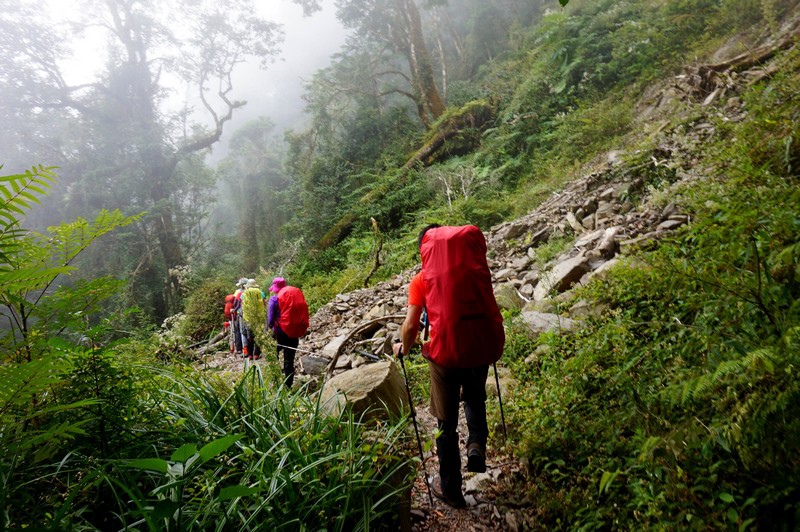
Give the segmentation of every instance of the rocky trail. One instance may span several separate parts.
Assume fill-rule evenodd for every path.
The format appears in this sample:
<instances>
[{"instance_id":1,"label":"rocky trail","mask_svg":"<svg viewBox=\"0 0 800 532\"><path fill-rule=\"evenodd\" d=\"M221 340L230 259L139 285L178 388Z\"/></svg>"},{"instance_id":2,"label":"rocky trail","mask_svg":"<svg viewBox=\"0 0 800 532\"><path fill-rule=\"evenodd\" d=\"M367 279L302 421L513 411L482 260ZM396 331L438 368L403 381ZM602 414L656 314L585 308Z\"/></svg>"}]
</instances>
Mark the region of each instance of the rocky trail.
<instances>
[{"instance_id":1,"label":"rocky trail","mask_svg":"<svg viewBox=\"0 0 800 532\"><path fill-rule=\"evenodd\" d=\"M715 120L741 121L747 113L736 93L740 87L774 73L775 65L742 60L738 58L685 69L685 73L647 92L638 105L637 113L653 147L648 153L613 151L591 165L583 173L524 217L491 228L485 232L498 305L520 311L519 317L533 335L552 330L569 331L587 316L599 311L591 301L573 301L570 290L600 276L632 251L650 246L692 220L682 209L680 197L672 193L678 183L704 178L701 153L704 143L716 134ZM384 357L397 335L405 311L407 286L416 268L369 288L341 294L314 314L308 335L301 341L297 361L298 382L320 378L327 370L333 375L356 371L372 363L365 353ZM496 427L490 436L486 474L465 473L464 484L468 507L458 511L435 499L431 508L421 467L412 494L412 529L429 531L460 530L516 530L538 528L535 504L527 493L531 484L527 467L511 454L514 441L505 442ZM424 403L416 405L422 441L432 438L437 424ZM246 363L225 353L204 357L206 366L236 371ZM436 457L428 453L424 465L429 478L437 471ZM511 377L501 373L501 391L506 398ZM667 117L693 117L671 127ZM554 257L545 259L543 249L557 249ZM463 420L458 433L464 440L467 428ZM275 360L268 355L257 363L262 364ZM787 34L797 34L797 23ZM787 46L781 40L773 48ZM763 54L763 47L752 52Z\"/></svg>"}]
</instances>

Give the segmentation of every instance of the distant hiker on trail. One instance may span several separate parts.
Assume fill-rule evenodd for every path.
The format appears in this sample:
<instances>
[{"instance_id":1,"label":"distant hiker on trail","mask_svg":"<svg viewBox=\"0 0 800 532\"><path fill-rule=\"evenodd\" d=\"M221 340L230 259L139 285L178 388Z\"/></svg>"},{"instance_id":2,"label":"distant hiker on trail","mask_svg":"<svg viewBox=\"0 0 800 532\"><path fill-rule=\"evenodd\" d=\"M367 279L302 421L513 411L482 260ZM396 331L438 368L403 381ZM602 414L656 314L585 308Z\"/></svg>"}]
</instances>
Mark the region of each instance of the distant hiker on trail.
<instances>
[{"instance_id":1,"label":"distant hiker on trail","mask_svg":"<svg viewBox=\"0 0 800 532\"><path fill-rule=\"evenodd\" d=\"M265 303L265 295L254 279L249 279L241 296L242 318L242 322L247 344L247 358L251 360L256 360L260 358L261 350L255 338L255 331L259 328L263 329L266 320Z\"/></svg>"},{"instance_id":2,"label":"distant hiker on trail","mask_svg":"<svg viewBox=\"0 0 800 532\"><path fill-rule=\"evenodd\" d=\"M241 297L244 287L248 280L247 278L240 278L236 285L237 288L233 295L234 295L231 311L232 321L232 331L235 348L235 354L242 354L245 341L242 332L241 301Z\"/></svg>"},{"instance_id":3,"label":"distant hiker on trail","mask_svg":"<svg viewBox=\"0 0 800 532\"><path fill-rule=\"evenodd\" d=\"M235 298L235 294L227 294L224 299L224 316L225 320L223 328L223 332L228 333L229 339L229 349L230 353L235 353L235 335L233 323L233 307Z\"/></svg>"},{"instance_id":4,"label":"distant hiker on trail","mask_svg":"<svg viewBox=\"0 0 800 532\"><path fill-rule=\"evenodd\" d=\"M284 277L275 277L269 290L275 294L269 299L267 324L277 341L277 354L279 358L282 350L284 355L283 368L286 386L290 388L293 384L295 371L294 365L296 350L299 344L299 338L306 334L309 326L309 318L308 307L301 289L291 286L287 286Z\"/></svg>"},{"instance_id":5,"label":"distant hiker on trail","mask_svg":"<svg viewBox=\"0 0 800 532\"><path fill-rule=\"evenodd\" d=\"M422 260L422 270L410 281L407 313L401 329L402 342L394 345L395 355L401 357L408 354L416 342L423 308L428 313L430 341L423 350L423 357L429 360L431 395L430 411L437 418L440 435L435 439L439 464L439 482L433 482L432 493L452 507L461 508L467 506L462 491L461 457L457 430L460 398L463 402L468 430L467 447L467 470L471 472L486 472L485 454L488 432L485 401L487 397L485 387L490 365L501 357L505 339L501 315L493 294L491 276L486 259L486 243L482 232L475 226L443 227L433 224L423 229L419 235L418 243Z\"/></svg>"}]
</instances>

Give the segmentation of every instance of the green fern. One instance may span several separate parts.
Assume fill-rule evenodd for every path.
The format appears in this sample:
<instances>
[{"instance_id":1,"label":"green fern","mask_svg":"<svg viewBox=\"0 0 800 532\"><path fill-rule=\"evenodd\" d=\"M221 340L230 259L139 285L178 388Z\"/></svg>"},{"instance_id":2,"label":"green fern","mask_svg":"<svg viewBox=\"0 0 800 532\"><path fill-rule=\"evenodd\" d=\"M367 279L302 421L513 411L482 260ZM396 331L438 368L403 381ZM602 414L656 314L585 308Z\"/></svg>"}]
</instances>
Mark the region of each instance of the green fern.
<instances>
[{"instance_id":1,"label":"green fern","mask_svg":"<svg viewBox=\"0 0 800 532\"><path fill-rule=\"evenodd\" d=\"M36 166L22 174L0 176L0 270L4 269L5 264L9 261L9 252L15 248L15 244L24 233L18 226L20 222L20 217L35 204L40 203L36 195L44 195L55 180L54 167L41 166Z\"/></svg>"}]
</instances>

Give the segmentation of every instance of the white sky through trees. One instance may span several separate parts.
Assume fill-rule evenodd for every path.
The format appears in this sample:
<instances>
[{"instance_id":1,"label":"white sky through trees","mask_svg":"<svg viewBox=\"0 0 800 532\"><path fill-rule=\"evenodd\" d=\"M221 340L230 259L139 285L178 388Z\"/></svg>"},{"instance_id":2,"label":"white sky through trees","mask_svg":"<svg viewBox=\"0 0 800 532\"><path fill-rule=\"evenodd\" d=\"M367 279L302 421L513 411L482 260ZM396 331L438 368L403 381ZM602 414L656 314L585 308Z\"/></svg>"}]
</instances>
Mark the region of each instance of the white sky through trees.
<instances>
[{"instance_id":1,"label":"white sky through trees","mask_svg":"<svg viewBox=\"0 0 800 532\"><path fill-rule=\"evenodd\" d=\"M265 70L257 63L240 65L234 76L234 98L248 101L246 106L237 112L226 128L221 146L215 148L215 158L225 151L226 139L236 128L259 116L268 116L280 129L295 125L303 109L302 94L304 81L311 79L314 71L328 65L330 56L338 51L345 39L345 31L336 19L334 9L330 6L310 17L303 17L302 8L289 0L256 0L256 4L265 18L283 25L284 35L281 52ZM64 63L66 81L71 84L89 83L105 66L105 36L101 28L88 28L74 43L72 57ZM85 7L83 0L15 0L38 6L44 16L59 30L70 31L70 21L76 21ZM177 108L188 98L190 104L199 109L199 102L193 94L187 95L185 88L176 84L170 99Z\"/></svg>"}]
</instances>

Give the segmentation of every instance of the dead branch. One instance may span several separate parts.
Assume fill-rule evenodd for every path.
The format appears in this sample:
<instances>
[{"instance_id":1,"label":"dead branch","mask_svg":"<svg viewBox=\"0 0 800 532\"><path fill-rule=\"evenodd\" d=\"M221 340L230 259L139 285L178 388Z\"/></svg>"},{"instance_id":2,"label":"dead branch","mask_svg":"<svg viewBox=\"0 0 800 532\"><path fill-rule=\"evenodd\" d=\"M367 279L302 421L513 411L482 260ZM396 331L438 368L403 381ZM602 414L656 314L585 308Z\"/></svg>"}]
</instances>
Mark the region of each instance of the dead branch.
<instances>
[{"instance_id":1,"label":"dead branch","mask_svg":"<svg viewBox=\"0 0 800 532\"><path fill-rule=\"evenodd\" d=\"M405 315L390 315L371 320L361 324L349 332L338 348L336 353L329 364L326 370L326 379L330 377L337 363L338 359L351 339L378 323L405 319Z\"/></svg>"}]
</instances>

